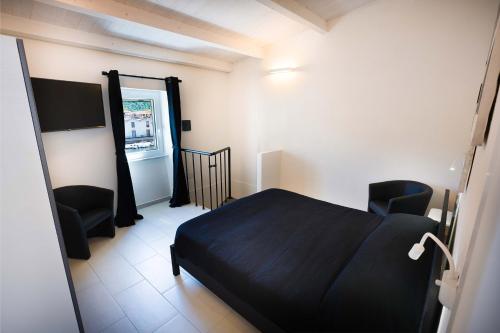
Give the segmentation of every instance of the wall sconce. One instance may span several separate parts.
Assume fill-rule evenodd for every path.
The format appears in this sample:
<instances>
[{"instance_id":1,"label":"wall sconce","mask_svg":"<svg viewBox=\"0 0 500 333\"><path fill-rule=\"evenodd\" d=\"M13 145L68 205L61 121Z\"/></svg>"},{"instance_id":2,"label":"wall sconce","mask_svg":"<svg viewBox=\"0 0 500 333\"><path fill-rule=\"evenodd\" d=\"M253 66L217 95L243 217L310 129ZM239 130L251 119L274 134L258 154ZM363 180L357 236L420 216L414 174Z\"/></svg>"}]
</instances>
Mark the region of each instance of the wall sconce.
<instances>
[{"instance_id":1,"label":"wall sconce","mask_svg":"<svg viewBox=\"0 0 500 333\"><path fill-rule=\"evenodd\" d=\"M447 247L432 233L427 232L423 236L420 242L413 245L408 254L411 259L418 260L425 250L424 245L425 241L429 238L433 240L441 249L445 254L449 263L450 269L444 271L441 280L436 280L435 282L440 288L438 297L440 302L450 310L453 306L458 286L458 274L456 270L453 258Z\"/></svg>"},{"instance_id":2,"label":"wall sconce","mask_svg":"<svg viewBox=\"0 0 500 333\"><path fill-rule=\"evenodd\" d=\"M295 72L296 69L293 67L281 67L283 68L279 68L273 69L268 71L268 74L271 75L283 74Z\"/></svg>"}]
</instances>

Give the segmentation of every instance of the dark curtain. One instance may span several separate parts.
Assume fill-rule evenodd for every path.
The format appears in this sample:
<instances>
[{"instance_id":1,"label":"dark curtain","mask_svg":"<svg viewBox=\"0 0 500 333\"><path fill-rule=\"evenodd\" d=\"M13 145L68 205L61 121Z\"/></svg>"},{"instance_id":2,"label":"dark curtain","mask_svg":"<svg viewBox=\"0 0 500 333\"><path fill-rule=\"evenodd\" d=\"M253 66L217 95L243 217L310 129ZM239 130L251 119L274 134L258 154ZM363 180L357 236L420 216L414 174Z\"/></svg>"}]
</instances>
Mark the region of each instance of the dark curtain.
<instances>
[{"instance_id":1,"label":"dark curtain","mask_svg":"<svg viewBox=\"0 0 500 333\"><path fill-rule=\"evenodd\" d=\"M166 83L166 88L168 100L170 127L170 129L173 147L173 190L172 197L170 201L170 207L178 207L190 203L189 193L187 187L181 152L181 110L179 88L179 81L177 77L169 77L165 79Z\"/></svg>"},{"instance_id":2,"label":"dark curtain","mask_svg":"<svg viewBox=\"0 0 500 333\"><path fill-rule=\"evenodd\" d=\"M118 70L110 70L108 76L109 99L111 118L116 154L116 165L118 186L117 201L117 211L115 219L115 224L119 227L125 227L135 224L135 219L140 219L143 217L138 214L136 204L131 176L125 150L125 132L124 117L121 90Z\"/></svg>"}]
</instances>

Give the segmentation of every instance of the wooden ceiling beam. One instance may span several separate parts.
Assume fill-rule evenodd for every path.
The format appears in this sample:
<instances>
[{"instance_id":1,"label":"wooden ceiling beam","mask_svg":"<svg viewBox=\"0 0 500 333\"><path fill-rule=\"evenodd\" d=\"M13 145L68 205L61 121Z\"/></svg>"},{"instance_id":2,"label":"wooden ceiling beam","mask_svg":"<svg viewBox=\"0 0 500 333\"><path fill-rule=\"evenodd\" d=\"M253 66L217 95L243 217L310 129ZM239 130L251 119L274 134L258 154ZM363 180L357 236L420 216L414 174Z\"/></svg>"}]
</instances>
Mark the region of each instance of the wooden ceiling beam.
<instances>
[{"instance_id":1,"label":"wooden ceiling beam","mask_svg":"<svg viewBox=\"0 0 500 333\"><path fill-rule=\"evenodd\" d=\"M257 58L263 58L263 50L261 45L251 39L235 33L222 33L187 23L180 18L176 20L175 16L166 16L157 14L146 10L110 0L34 0L39 2L92 16L102 18L109 20L118 20L130 22L141 25L166 31L205 42L210 46L240 54L246 56Z\"/></svg>"},{"instance_id":2,"label":"wooden ceiling beam","mask_svg":"<svg viewBox=\"0 0 500 333\"><path fill-rule=\"evenodd\" d=\"M2 23L0 29L1 33L18 37L28 38L84 48L108 52L159 61L184 65L225 72L231 72L233 67L231 63L202 56L189 53L172 50L118 38L63 27L42 22L5 14L1 14L0 19Z\"/></svg>"},{"instance_id":3,"label":"wooden ceiling beam","mask_svg":"<svg viewBox=\"0 0 500 333\"><path fill-rule=\"evenodd\" d=\"M328 26L328 22L312 11L306 7L294 0L257 0L257 1L270 8L291 19L307 26L321 33L325 33L329 30Z\"/></svg>"}]
</instances>

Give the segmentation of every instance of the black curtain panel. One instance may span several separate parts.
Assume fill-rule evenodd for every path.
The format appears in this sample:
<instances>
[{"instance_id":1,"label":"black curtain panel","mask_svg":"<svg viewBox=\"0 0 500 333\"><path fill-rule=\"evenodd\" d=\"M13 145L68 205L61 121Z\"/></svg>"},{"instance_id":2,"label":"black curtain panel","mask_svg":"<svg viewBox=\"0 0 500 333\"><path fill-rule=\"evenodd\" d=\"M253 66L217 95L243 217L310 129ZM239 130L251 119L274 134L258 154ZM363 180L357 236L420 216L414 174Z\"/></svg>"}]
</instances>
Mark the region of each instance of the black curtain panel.
<instances>
[{"instance_id":1,"label":"black curtain panel","mask_svg":"<svg viewBox=\"0 0 500 333\"><path fill-rule=\"evenodd\" d=\"M170 201L170 207L178 207L190 203L189 193L187 187L181 152L181 110L179 88L179 79L176 77L169 77L165 79L166 83L166 88L168 100L170 127L173 149L173 190L172 197Z\"/></svg>"},{"instance_id":2,"label":"black curtain panel","mask_svg":"<svg viewBox=\"0 0 500 333\"><path fill-rule=\"evenodd\" d=\"M118 70L110 70L108 76L108 81L109 99L112 127L115 145L116 155L116 165L118 186L117 201L117 211L115 219L115 224L119 227L124 227L136 224L134 220L143 218L138 214L136 204L131 176L125 150L125 131L123 105Z\"/></svg>"}]
</instances>

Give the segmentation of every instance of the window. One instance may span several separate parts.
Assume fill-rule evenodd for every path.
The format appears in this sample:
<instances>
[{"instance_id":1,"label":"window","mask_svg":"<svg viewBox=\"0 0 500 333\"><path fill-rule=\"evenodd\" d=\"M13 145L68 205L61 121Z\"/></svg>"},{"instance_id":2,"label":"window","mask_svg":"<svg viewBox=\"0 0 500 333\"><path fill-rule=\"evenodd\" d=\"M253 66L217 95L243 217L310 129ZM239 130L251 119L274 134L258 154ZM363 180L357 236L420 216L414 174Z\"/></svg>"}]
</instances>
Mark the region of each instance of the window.
<instances>
[{"instance_id":1,"label":"window","mask_svg":"<svg viewBox=\"0 0 500 333\"><path fill-rule=\"evenodd\" d=\"M168 108L166 98L166 93L162 91L140 89L122 88L125 131L125 151L129 160L139 160L149 158L161 157L166 155L164 128L169 128L168 120L168 116L162 116L162 113L167 112ZM164 118L168 122L164 125Z\"/></svg>"},{"instance_id":2,"label":"window","mask_svg":"<svg viewBox=\"0 0 500 333\"><path fill-rule=\"evenodd\" d=\"M146 129L150 120L154 121L154 99L128 99L123 101L125 127L126 151L141 151L156 150L158 147L156 134L153 128L153 134L150 129Z\"/></svg>"}]
</instances>

